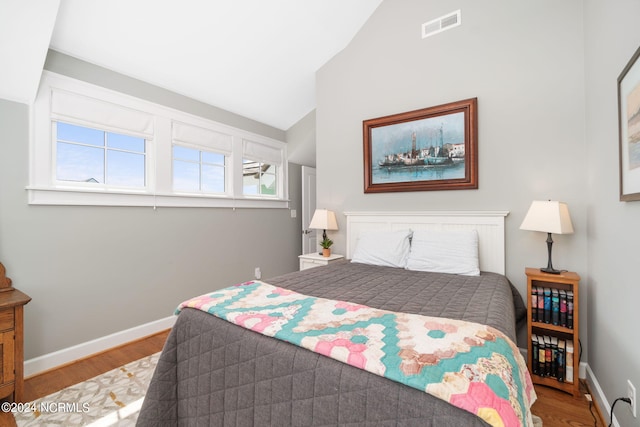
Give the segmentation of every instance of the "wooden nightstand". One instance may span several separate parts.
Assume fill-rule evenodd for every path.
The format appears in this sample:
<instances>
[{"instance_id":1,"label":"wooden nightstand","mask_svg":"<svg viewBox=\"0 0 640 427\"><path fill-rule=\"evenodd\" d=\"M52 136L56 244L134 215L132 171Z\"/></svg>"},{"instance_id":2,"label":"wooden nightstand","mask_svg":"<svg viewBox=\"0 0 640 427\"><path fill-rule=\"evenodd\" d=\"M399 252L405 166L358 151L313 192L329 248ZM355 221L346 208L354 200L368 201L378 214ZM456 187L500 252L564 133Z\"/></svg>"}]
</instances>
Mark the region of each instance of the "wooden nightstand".
<instances>
[{"instance_id":1,"label":"wooden nightstand","mask_svg":"<svg viewBox=\"0 0 640 427\"><path fill-rule=\"evenodd\" d=\"M0 399L11 398L15 402L22 402L24 389L24 357L23 336L24 332L23 315L24 305L31 300L29 296L14 288L13 290L0 292Z\"/></svg>"},{"instance_id":2,"label":"wooden nightstand","mask_svg":"<svg viewBox=\"0 0 640 427\"><path fill-rule=\"evenodd\" d=\"M299 255L300 271L307 269L325 265L337 260L343 259L345 257L343 255L333 254L328 257L323 256L318 253L311 253L309 254Z\"/></svg>"},{"instance_id":3,"label":"wooden nightstand","mask_svg":"<svg viewBox=\"0 0 640 427\"><path fill-rule=\"evenodd\" d=\"M560 274L549 274L534 268L526 268L527 283L528 367L534 383L552 387L579 396L579 287L580 276L573 272L564 272Z\"/></svg>"}]
</instances>

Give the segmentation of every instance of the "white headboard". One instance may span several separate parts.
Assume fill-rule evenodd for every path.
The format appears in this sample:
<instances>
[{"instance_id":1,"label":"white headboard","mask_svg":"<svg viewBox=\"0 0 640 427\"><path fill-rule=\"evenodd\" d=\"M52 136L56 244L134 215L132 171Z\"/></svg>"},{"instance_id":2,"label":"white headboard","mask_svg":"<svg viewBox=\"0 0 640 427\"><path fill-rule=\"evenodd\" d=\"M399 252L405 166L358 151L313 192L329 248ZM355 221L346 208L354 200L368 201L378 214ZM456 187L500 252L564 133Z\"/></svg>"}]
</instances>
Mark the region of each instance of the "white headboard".
<instances>
[{"instance_id":1,"label":"white headboard","mask_svg":"<svg viewBox=\"0 0 640 427\"><path fill-rule=\"evenodd\" d=\"M440 230L473 229L477 230L479 237L479 250L480 270L505 274L505 246L504 221L509 212L505 211L417 211L415 212L344 212L347 219L347 258L352 258L360 233L378 231L392 231L408 229L415 230Z\"/></svg>"}]
</instances>

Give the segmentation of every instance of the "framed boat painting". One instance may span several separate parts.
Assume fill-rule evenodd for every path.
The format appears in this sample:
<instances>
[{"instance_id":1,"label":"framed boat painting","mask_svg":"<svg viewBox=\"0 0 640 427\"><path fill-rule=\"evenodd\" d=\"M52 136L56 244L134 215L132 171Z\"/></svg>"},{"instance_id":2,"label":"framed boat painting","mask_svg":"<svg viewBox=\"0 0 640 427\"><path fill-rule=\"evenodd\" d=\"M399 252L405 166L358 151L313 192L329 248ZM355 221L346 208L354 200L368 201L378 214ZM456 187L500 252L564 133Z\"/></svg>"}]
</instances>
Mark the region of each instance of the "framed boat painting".
<instances>
[{"instance_id":1,"label":"framed boat painting","mask_svg":"<svg viewBox=\"0 0 640 427\"><path fill-rule=\"evenodd\" d=\"M363 121L364 169L364 193L415 191L478 189L477 102L477 98L473 98L418 110Z\"/></svg>"},{"instance_id":2,"label":"framed boat painting","mask_svg":"<svg viewBox=\"0 0 640 427\"><path fill-rule=\"evenodd\" d=\"M640 48L638 48L618 78L618 102L619 124L620 201L640 201L640 60Z\"/></svg>"}]
</instances>

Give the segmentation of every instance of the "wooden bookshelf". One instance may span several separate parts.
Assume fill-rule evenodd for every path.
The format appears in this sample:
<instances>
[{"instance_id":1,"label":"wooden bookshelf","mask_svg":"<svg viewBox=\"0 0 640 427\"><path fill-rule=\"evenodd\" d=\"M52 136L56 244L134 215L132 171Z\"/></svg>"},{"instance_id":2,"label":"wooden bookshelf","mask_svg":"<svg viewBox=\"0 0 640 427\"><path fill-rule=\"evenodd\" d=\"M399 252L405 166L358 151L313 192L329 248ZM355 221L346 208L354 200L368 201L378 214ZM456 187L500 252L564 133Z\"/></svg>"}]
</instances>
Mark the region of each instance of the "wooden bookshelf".
<instances>
[{"instance_id":1,"label":"wooden bookshelf","mask_svg":"<svg viewBox=\"0 0 640 427\"><path fill-rule=\"evenodd\" d=\"M579 292L578 285L581 277L575 272L564 272L560 274L549 274L535 268L525 268L527 279L527 329L528 345L527 364L534 383L551 387L567 392L575 396L579 396L579 305ZM566 380L560 381L554 377L534 374L532 369L533 353L532 334L550 336L567 341L571 340L573 344L573 358L571 366L573 370L573 380L570 382ZM573 295L573 318L572 327L563 326L542 321L533 321L532 310L532 291L536 286L558 290L571 291Z\"/></svg>"}]
</instances>

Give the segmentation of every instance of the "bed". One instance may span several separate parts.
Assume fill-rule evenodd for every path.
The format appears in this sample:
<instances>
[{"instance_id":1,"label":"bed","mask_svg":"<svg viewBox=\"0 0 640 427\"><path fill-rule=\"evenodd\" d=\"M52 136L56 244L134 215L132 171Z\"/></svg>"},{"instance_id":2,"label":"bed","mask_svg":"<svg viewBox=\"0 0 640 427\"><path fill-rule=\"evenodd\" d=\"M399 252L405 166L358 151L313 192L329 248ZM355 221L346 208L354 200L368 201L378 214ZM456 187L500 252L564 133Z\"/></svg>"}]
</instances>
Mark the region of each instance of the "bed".
<instances>
[{"instance_id":1,"label":"bed","mask_svg":"<svg viewBox=\"0 0 640 427\"><path fill-rule=\"evenodd\" d=\"M161 355L138 419L138 425L207 425L234 426L345 425L486 426L491 417L481 417L428 393L285 341L261 334L198 309L185 306L181 310ZM515 342L517 321L524 317L524 306L519 295L504 275L504 218L507 212L440 212L364 213L347 213L347 260L268 279L268 285L306 296L354 304L395 313L453 319L487 325ZM478 237L477 242L480 274L476 276L425 271L351 261L362 260L361 246L368 237L410 230L415 237L419 231L430 235L442 230L474 230ZM530 421L529 405L536 399L534 394L528 399L524 421Z\"/></svg>"}]
</instances>

